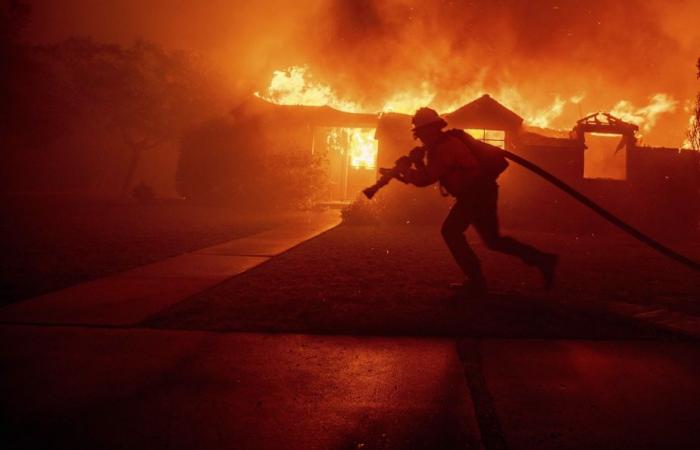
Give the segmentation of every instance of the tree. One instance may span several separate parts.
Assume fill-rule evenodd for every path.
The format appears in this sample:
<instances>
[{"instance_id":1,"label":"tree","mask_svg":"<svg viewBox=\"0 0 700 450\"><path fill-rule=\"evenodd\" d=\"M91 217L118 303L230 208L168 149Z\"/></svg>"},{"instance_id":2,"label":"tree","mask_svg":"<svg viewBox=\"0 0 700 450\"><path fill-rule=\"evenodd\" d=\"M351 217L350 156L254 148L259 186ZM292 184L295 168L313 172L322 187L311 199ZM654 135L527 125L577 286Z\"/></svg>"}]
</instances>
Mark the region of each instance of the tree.
<instances>
[{"instance_id":1,"label":"tree","mask_svg":"<svg viewBox=\"0 0 700 450\"><path fill-rule=\"evenodd\" d=\"M0 186L3 190L26 189L48 183L48 150L54 141L69 132L69 117L73 114L71 88L65 83L65 79L56 75L48 61L53 56L43 48L31 46L21 42L20 36L29 19L31 7L23 1L13 0L0 4L0 57L3 62L3 68L0 72L0 96L3 106L0 115L0 137L3 143L0 165Z\"/></svg>"},{"instance_id":2,"label":"tree","mask_svg":"<svg viewBox=\"0 0 700 450\"><path fill-rule=\"evenodd\" d=\"M226 98L221 79L210 71L197 59L183 52L167 51L150 42L139 41L128 47L100 43L84 38L75 38L53 45L33 46L20 43L16 38L29 11L18 2L19 6L0 11L3 27L1 36L4 70L0 72L2 83L3 111L0 122L0 134L3 139L4 153L0 171L0 185L7 189L59 188L80 189L97 187L106 174L121 171L121 192L126 195L134 180L134 175L144 153L166 142L177 143L185 129L224 110Z\"/></svg>"},{"instance_id":3,"label":"tree","mask_svg":"<svg viewBox=\"0 0 700 450\"><path fill-rule=\"evenodd\" d=\"M104 122L106 127L116 134L129 150L128 162L121 189L123 194L128 192L138 165L145 152L166 142L176 142L187 127L209 115L217 103L216 97L220 95L195 59L182 52L167 52L154 43L138 41L129 48L95 43L89 39L72 39L62 44L60 50L83 106L89 110L87 115Z\"/></svg>"},{"instance_id":4,"label":"tree","mask_svg":"<svg viewBox=\"0 0 700 450\"><path fill-rule=\"evenodd\" d=\"M694 107L693 115L691 119L690 127L688 133L688 139L690 143L690 147L696 150L700 150L700 93L698 93L696 99L696 103ZM699 57L696 64L697 73L696 74L697 79L700 79L700 57Z\"/></svg>"}]
</instances>

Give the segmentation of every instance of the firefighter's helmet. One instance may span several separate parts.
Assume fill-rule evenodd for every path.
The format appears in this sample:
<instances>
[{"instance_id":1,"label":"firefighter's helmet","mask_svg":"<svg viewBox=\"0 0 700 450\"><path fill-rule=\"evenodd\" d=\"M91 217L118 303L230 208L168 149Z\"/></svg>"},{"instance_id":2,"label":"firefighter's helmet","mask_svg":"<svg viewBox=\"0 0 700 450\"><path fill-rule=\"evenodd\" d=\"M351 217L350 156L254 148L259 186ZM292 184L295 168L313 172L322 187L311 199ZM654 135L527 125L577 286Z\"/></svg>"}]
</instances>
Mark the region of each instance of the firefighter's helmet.
<instances>
[{"instance_id":1,"label":"firefighter's helmet","mask_svg":"<svg viewBox=\"0 0 700 450\"><path fill-rule=\"evenodd\" d=\"M414 131L420 128L428 126L439 126L440 129L448 125L445 120L440 117L436 111L430 108L424 107L418 109L414 115L412 119L413 129Z\"/></svg>"}]
</instances>

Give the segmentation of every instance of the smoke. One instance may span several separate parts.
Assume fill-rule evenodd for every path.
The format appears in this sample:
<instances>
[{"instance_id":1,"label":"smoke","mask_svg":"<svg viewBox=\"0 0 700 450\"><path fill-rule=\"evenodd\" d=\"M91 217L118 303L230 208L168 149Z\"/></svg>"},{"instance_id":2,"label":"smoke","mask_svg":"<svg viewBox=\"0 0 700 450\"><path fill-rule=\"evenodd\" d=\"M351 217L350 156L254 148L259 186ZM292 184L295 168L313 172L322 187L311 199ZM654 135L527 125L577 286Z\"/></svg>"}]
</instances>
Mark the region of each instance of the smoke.
<instances>
[{"instance_id":1,"label":"smoke","mask_svg":"<svg viewBox=\"0 0 700 450\"><path fill-rule=\"evenodd\" d=\"M489 92L534 124L568 127L581 115L599 110L623 110L637 118L651 118L643 124L646 131L663 124L668 130L657 130L656 135L681 141L686 118L672 117L676 108L657 109L661 97L667 105L692 97L696 89L692 67L700 41L700 32L683 25L688 21L683 15L693 12L700 17L700 2L651 2L638 0L612 1L597 0L491 1L487 0L412 2L401 0L384 0L353 2L338 0L319 10L309 21L311 38L303 42L315 59L305 62L329 84L341 90L342 94L379 109L390 97L411 95L431 99L434 106L448 108L472 99L480 93ZM646 110L640 106L632 115L631 105L650 105ZM663 113L674 120L664 123Z\"/></svg>"},{"instance_id":2,"label":"smoke","mask_svg":"<svg viewBox=\"0 0 700 450\"><path fill-rule=\"evenodd\" d=\"M33 26L34 40L56 39L66 34L90 34L108 41L132 39L139 36L207 55L223 67L240 92L262 91L269 83L275 70L306 65L317 81L332 88L337 97L362 105L368 111L378 111L388 106L410 104L410 97L424 99L443 112L487 92L531 121L561 128L570 128L578 117L594 111L609 111L622 102L641 108L660 92L671 102L683 102L694 98L698 89L693 66L700 50L700 0L539 0L482 0L460 1L434 0L300 0L293 2L277 0L232 3L220 0L210 2L151 0L147 8L136 0L124 0L107 4L81 0L45 0L34 5L36 15ZM674 112L658 113L645 141L676 145L683 141L688 116L678 107Z\"/></svg>"}]
</instances>

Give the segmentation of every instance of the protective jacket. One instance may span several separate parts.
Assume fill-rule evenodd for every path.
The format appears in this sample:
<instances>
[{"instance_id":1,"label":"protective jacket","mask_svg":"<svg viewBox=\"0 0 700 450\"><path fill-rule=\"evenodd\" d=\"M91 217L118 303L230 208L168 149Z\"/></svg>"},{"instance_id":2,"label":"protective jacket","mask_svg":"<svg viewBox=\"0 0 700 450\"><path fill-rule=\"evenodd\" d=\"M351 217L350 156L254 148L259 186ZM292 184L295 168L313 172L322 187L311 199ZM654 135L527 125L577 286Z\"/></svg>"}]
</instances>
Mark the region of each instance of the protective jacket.
<instances>
[{"instance_id":1,"label":"protective jacket","mask_svg":"<svg viewBox=\"0 0 700 450\"><path fill-rule=\"evenodd\" d=\"M478 161L474 155L460 139L453 136L446 135L427 149L427 164L422 167L408 170L404 176L406 182L419 186L427 186L438 181L442 187L452 196L459 197L467 194L473 185L483 178L481 172Z\"/></svg>"}]
</instances>

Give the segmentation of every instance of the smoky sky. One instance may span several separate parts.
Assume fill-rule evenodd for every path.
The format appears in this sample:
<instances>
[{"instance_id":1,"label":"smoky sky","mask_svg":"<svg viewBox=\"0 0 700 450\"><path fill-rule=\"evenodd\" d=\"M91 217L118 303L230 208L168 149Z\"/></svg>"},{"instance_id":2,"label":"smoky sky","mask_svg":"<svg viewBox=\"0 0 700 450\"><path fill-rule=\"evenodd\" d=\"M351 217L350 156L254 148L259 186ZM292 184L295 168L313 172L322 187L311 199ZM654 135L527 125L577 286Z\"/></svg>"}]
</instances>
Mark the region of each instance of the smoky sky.
<instances>
[{"instance_id":1,"label":"smoky sky","mask_svg":"<svg viewBox=\"0 0 700 450\"><path fill-rule=\"evenodd\" d=\"M34 42L56 41L71 35L91 35L97 39L125 43L139 37L202 54L220 66L241 94L264 88L273 71L296 65L307 65L315 78L334 88L342 97L355 100L372 109L380 108L386 98L401 91L435 90L437 103L445 103L477 85L483 91L496 93L513 88L536 108L545 108L557 97L585 96L577 110L566 110L560 120L564 126L585 112L609 109L622 99L642 107L656 93L666 93L678 101L676 112L659 121L655 134L672 144L681 139L689 114L684 110L698 89L694 66L700 52L700 0L586 0L475 0L471 1L343 0L263 0L252 2L169 0L96 2L88 0L46 0L33 2L34 12L25 37Z\"/></svg>"},{"instance_id":2,"label":"smoky sky","mask_svg":"<svg viewBox=\"0 0 700 450\"><path fill-rule=\"evenodd\" d=\"M540 79L556 85L569 84L571 78L582 85L586 79L595 82L601 78L620 85L620 89L646 91L650 80L673 80L679 72L686 70L686 80L692 81L694 54L683 48L678 40L662 27L657 8L647 2L633 0L621 1L498 1L488 0L464 2L448 1L427 2L375 1L364 0L359 2L336 1L321 10L316 21L320 26L312 28L315 38L309 42L329 70L352 74L365 89L383 89L399 80L407 80L412 83L428 79L443 89L452 89L471 82L485 70L489 84ZM700 2L696 11L700 16Z\"/></svg>"}]
</instances>

